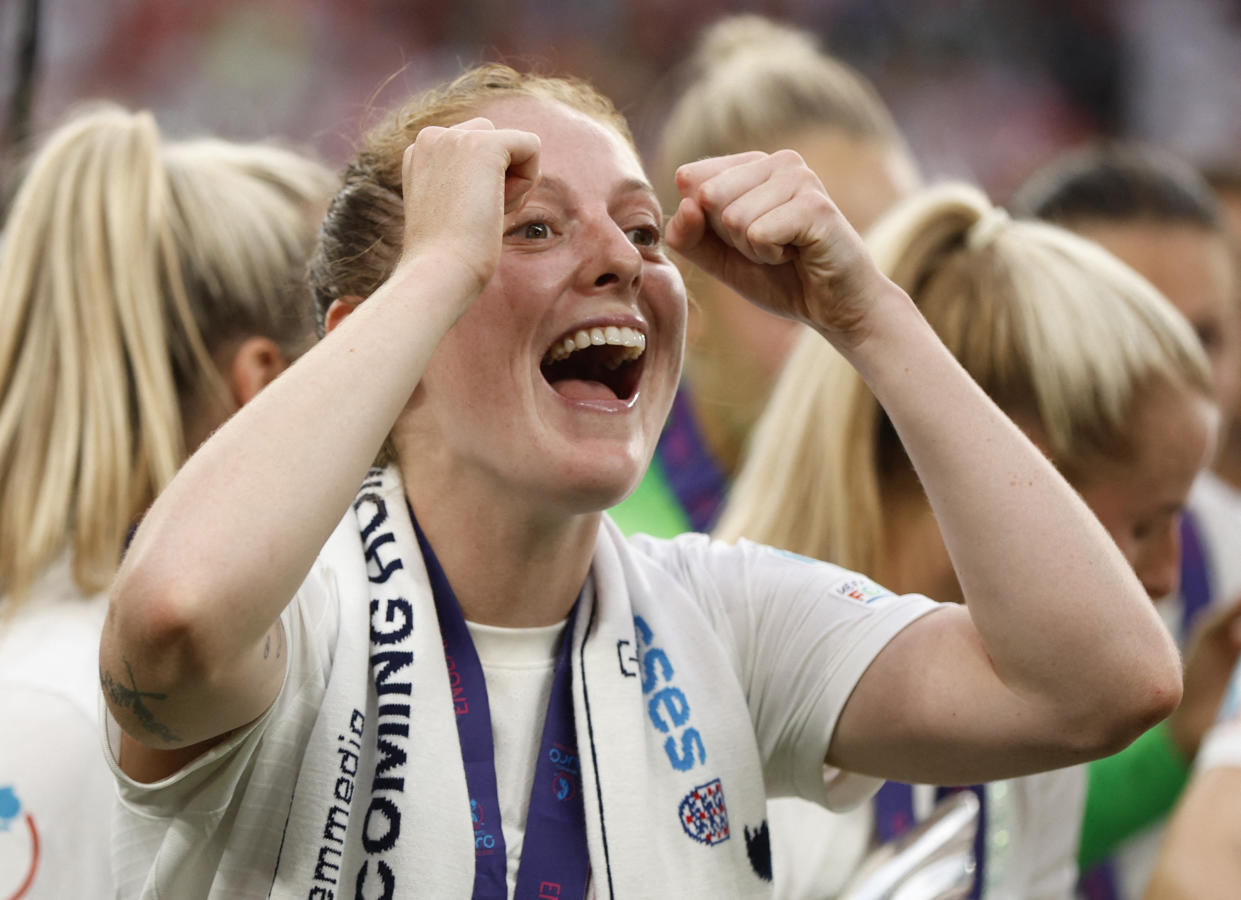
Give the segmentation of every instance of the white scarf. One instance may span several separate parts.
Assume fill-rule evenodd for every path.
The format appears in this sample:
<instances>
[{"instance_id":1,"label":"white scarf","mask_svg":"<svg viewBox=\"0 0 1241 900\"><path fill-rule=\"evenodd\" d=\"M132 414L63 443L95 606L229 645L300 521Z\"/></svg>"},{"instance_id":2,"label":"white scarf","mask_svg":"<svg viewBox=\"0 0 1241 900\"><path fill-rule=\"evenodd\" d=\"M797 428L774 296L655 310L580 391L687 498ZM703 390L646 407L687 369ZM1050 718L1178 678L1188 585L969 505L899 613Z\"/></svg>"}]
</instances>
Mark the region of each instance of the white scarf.
<instances>
[{"instance_id":1,"label":"white scarf","mask_svg":"<svg viewBox=\"0 0 1241 900\"><path fill-rule=\"evenodd\" d=\"M597 897L769 897L770 868L762 771L751 716L733 664L690 592L680 583L633 552L606 517L597 538L590 578L593 590L583 591L572 637L572 685L593 889ZM370 621L351 602L343 604L339 637L327 689L300 768L271 894L273 898L390 897L470 897L474 879L473 829L448 672L432 594L396 469L372 470L354 503L369 584Z\"/></svg>"}]
</instances>

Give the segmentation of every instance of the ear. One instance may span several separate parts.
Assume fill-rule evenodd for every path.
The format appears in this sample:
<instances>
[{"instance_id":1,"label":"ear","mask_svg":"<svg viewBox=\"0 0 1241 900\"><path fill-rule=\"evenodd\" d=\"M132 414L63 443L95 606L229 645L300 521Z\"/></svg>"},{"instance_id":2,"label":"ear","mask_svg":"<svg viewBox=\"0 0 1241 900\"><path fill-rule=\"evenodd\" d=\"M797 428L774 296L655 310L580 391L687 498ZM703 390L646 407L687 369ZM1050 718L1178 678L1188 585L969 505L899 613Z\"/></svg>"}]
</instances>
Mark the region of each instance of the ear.
<instances>
[{"instance_id":1,"label":"ear","mask_svg":"<svg viewBox=\"0 0 1241 900\"><path fill-rule=\"evenodd\" d=\"M355 295L350 295L333 300L326 313L324 323L326 332L330 333L362 302L363 298Z\"/></svg>"},{"instance_id":2,"label":"ear","mask_svg":"<svg viewBox=\"0 0 1241 900\"><path fill-rule=\"evenodd\" d=\"M226 374L233 399L239 409L289 366L289 362L278 345L268 337L253 336L243 340L237 347Z\"/></svg>"}]
</instances>

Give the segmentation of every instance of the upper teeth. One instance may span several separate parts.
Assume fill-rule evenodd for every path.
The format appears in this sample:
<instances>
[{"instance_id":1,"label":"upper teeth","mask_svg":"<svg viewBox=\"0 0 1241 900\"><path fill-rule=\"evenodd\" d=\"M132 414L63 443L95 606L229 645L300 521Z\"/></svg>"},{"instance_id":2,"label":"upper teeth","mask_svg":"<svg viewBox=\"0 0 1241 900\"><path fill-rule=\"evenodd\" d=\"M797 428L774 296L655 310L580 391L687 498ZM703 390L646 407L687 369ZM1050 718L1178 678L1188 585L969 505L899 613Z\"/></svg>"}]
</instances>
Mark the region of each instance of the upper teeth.
<instances>
[{"instance_id":1,"label":"upper teeth","mask_svg":"<svg viewBox=\"0 0 1241 900\"><path fill-rule=\"evenodd\" d=\"M545 362L554 362L565 358L575 351L586 347L608 345L629 348L618 360L623 361L636 359L644 352L646 344L645 334L626 326L607 326L580 330L563 338L553 345L545 357Z\"/></svg>"}]
</instances>

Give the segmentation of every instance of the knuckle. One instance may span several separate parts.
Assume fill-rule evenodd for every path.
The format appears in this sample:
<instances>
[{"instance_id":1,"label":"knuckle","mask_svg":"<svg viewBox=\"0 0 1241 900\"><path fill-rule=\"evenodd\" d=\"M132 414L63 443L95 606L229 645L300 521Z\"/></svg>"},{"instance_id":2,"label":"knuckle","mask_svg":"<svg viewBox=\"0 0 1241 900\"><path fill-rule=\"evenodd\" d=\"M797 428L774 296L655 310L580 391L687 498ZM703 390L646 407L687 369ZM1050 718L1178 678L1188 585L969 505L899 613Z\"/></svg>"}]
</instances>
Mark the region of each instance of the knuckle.
<instances>
[{"instance_id":1,"label":"knuckle","mask_svg":"<svg viewBox=\"0 0 1241 900\"><path fill-rule=\"evenodd\" d=\"M748 230L751 225L748 225L743 214L732 205L722 211L720 215L720 219L722 226L731 232L744 232L748 234Z\"/></svg>"},{"instance_id":2,"label":"knuckle","mask_svg":"<svg viewBox=\"0 0 1241 900\"><path fill-rule=\"evenodd\" d=\"M718 209L723 203L724 195L722 186L713 181L709 181L698 188L697 195L697 199L700 205L705 209Z\"/></svg>"},{"instance_id":3,"label":"knuckle","mask_svg":"<svg viewBox=\"0 0 1241 900\"><path fill-rule=\"evenodd\" d=\"M843 216L837 207L828 195L820 190L809 194L806 198L806 202L811 212L816 215L832 217L838 217L843 221Z\"/></svg>"},{"instance_id":4,"label":"knuckle","mask_svg":"<svg viewBox=\"0 0 1241 900\"><path fill-rule=\"evenodd\" d=\"M842 223L844 220L831 198L821 188L813 189L799 190L793 198L793 208L799 211L800 215L820 220L834 222L838 219Z\"/></svg>"},{"instance_id":5,"label":"knuckle","mask_svg":"<svg viewBox=\"0 0 1241 900\"><path fill-rule=\"evenodd\" d=\"M784 148L772 154L773 161L785 166L806 166L803 157L796 151L790 148Z\"/></svg>"}]
</instances>

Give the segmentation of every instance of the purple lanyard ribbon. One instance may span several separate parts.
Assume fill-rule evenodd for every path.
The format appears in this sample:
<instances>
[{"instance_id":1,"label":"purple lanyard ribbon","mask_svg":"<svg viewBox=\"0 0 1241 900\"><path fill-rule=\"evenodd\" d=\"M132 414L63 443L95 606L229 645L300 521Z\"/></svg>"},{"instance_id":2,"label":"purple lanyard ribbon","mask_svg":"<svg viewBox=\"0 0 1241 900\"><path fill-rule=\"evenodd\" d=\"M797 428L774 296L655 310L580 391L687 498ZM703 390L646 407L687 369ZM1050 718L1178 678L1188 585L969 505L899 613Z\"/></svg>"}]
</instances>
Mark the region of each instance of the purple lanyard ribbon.
<instances>
[{"instance_id":1,"label":"purple lanyard ribbon","mask_svg":"<svg viewBox=\"0 0 1241 900\"><path fill-rule=\"evenodd\" d=\"M709 532L716 522L728 488L727 479L708 449L692 411L687 388L683 382L676 392L666 425L657 445L656 453L663 467L668 484L696 532Z\"/></svg>"},{"instance_id":2,"label":"purple lanyard ribbon","mask_svg":"<svg viewBox=\"0 0 1241 900\"><path fill-rule=\"evenodd\" d=\"M561 639L534 777L515 892L515 900L556 900L585 897L589 875L589 857L573 706L570 654L576 610L575 604ZM410 507L410 514L429 577L442 634L474 828L475 876L473 895L474 900L507 900L507 856L501 825L490 711L483 670L460 606L442 568Z\"/></svg>"},{"instance_id":3,"label":"purple lanyard ribbon","mask_svg":"<svg viewBox=\"0 0 1241 900\"><path fill-rule=\"evenodd\" d=\"M1211 604L1210 567L1196 518L1191 511L1185 510L1182 515L1180 526L1181 552L1180 581L1180 593L1182 603L1180 633L1182 647L1187 645L1197 619Z\"/></svg>"},{"instance_id":4,"label":"purple lanyard ribbon","mask_svg":"<svg viewBox=\"0 0 1241 900\"><path fill-rule=\"evenodd\" d=\"M887 843L900 837L912 830L916 823L913 801L913 789L910 784L891 781L886 781L874 796L873 804L876 836L880 843ZM960 791L971 791L978 797L979 803L978 823L973 845L975 862L974 882L968 897L981 898L985 869L987 824L986 785L974 785L964 787L940 787L935 790L937 801Z\"/></svg>"}]
</instances>

